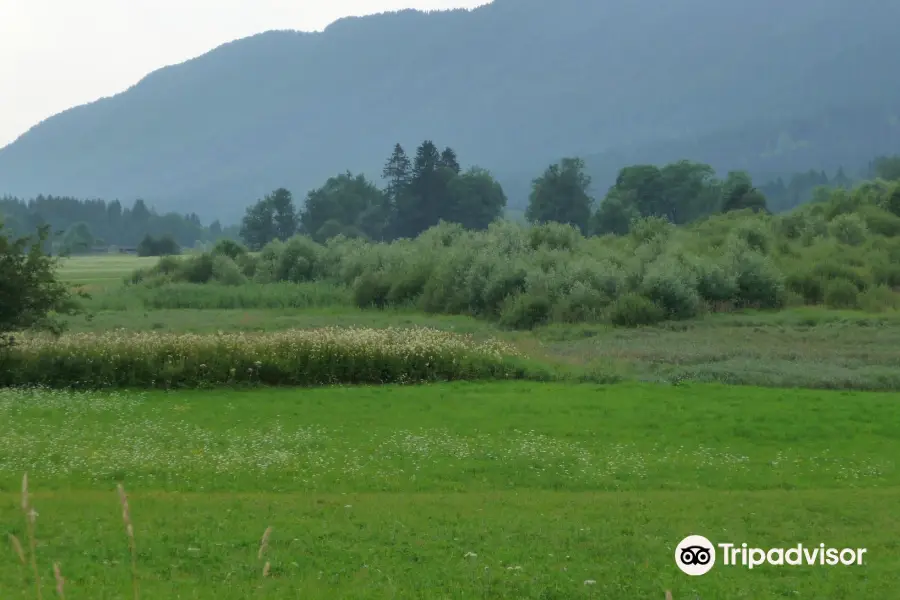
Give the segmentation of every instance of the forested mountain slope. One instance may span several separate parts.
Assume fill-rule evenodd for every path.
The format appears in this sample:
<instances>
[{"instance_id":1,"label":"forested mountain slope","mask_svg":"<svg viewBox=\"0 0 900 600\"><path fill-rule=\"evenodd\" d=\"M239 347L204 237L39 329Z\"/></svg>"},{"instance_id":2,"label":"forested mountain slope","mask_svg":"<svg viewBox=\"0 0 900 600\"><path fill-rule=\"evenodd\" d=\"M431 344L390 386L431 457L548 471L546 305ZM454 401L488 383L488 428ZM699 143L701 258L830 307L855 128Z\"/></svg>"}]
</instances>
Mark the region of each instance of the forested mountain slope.
<instances>
[{"instance_id":1,"label":"forested mountain slope","mask_svg":"<svg viewBox=\"0 0 900 600\"><path fill-rule=\"evenodd\" d=\"M0 192L24 196L45 193L127 200L141 196L161 210L193 211L205 218L237 219L251 201L282 185L300 195L345 169L377 176L395 141L413 146L426 137L455 149L468 160L492 170L507 187L512 206L525 202L519 191L550 162L568 155L588 156L599 187L607 183L604 172L645 157L667 161L679 153L726 168L762 157L765 169L786 164L784 172L813 167L824 155L845 164L859 153L859 163L895 148L900 109L900 41L900 2L889 0L499 0L477 10L425 14L413 11L340 20L321 33L271 32L226 44L196 59L156 71L122 94L66 111L39 124L0 152ZM808 121L806 133L784 130Z\"/></svg>"}]
</instances>

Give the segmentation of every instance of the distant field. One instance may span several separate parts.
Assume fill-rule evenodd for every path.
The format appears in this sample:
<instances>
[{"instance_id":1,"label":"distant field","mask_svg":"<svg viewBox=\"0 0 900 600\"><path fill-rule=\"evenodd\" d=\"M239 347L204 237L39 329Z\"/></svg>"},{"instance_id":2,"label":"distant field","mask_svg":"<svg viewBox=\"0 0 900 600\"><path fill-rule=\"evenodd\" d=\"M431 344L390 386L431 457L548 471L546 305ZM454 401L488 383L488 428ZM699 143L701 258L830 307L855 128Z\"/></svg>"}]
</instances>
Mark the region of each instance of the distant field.
<instances>
[{"instance_id":1,"label":"distant field","mask_svg":"<svg viewBox=\"0 0 900 600\"><path fill-rule=\"evenodd\" d=\"M74 285L85 286L92 288L121 284L124 278L136 269L151 266L158 262L158 257L139 257L134 255L116 254L103 255L79 256L64 258L61 265L60 276L63 280Z\"/></svg>"},{"instance_id":2,"label":"distant field","mask_svg":"<svg viewBox=\"0 0 900 600\"><path fill-rule=\"evenodd\" d=\"M0 444L0 529L24 538L18 491L22 471L28 469L37 512L38 551L46 598L52 593L51 561L60 561L69 598L130 598L128 549L114 487L121 479L129 491L143 598L277 598L661 598L671 588L675 598L890 598L900 563L896 506L900 499L900 406L892 394L773 390L715 385L575 385L496 383L401 387L195 392L102 395L0 391L0 417L6 430ZM693 532L713 539L769 547L805 544L868 548L865 567L716 568L705 577L689 578L678 571L672 558L676 542ZM0 598L22 598L22 574L12 551L0 565ZM259 540L267 526L274 527L266 556L257 559ZM261 576L264 561L272 562L268 578Z\"/></svg>"}]
</instances>

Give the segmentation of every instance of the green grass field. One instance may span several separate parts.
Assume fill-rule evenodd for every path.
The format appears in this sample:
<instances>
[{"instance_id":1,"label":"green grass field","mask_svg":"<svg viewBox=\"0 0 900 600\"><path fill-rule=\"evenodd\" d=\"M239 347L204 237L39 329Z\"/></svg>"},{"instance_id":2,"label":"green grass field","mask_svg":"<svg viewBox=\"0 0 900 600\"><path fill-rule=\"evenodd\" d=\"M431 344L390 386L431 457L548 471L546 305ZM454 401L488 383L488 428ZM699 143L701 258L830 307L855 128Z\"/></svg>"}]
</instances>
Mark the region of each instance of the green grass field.
<instances>
[{"instance_id":1,"label":"green grass field","mask_svg":"<svg viewBox=\"0 0 900 600\"><path fill-rule=\"evenodd\" d=\"M293 328L422 326L503 339L533 358L623 377L622 384L495 382L402 386L93 393L0 390L0 529L26 541L19 488L27 470L37 518L37 550L44 598L53 595L53 561L61 564L67 598L131 598L130 556L115 484L125 482L134 523L141 598L404 598L663 599L668 588L675 599L893 598L900 564L900 473L896 463L900 453L900 315L814 309L711 315L695 320L626 330L597 325L549 326L526 332L507 332L486 321L400 310L359 310L342 301L342 292L317 285L187 286L138 291L121 288L121 280L146 260L133 257L91 257L64 262L63 279L90 288L89 314L68 321L74 331L275 331ZM675 545L688 534L759 547L865 547L864 566L715 567L706 577L688 577L674 565ZM31 581L11 548L0 563L0 598L36 598ZM259 559L260 537L272 526L268 548Z\"/></svg>"},{"instance_id":2,"label":"green grass field","mask_svg":"<svg viewBox=\"0 0 900 600\"><path fill-rule=\"evenodd\" d=\"M74 285L95 289L105 286L120 284L124 278L136 269L151 266L159 260L155 257L138 257L134 255L120 254L111 254L107 255L75 256L62 259L62 269L61 274L64 280Z\"/></svg>"},{"instance_id":3,"label":"green grass field","mask_svg":"<svg viewBox=\"0 0 900 600\"><path fill-rule=\"evenodd\" d=\"M51 561L61 561L72 598L121 598L130 591L127 545L114 491L115 481L125 481L136 529L140 577L145 597L243 598L252 597L343 598L660 598L666 588L677 598L890 597L898 559L896 502L900 501L900 408L891 394L772 390L714 385L546 385L490 383L435 386L227 392L84 394L3 392L0 411L9 428L0 445L2 527L23 538L23 520L18 510L20 472L29 469L38 517L39 556L49 583ZM674 545L688 533L765 547L797 544L866 547L868 563L860 567L718 568L703 578L687 578L673 564ZM22 578L12 553L0 571L0 597L15 597ZM269 552L270 576L264 580L256 554L262 531L273 526Z\"/></svg>"}]
</instances>

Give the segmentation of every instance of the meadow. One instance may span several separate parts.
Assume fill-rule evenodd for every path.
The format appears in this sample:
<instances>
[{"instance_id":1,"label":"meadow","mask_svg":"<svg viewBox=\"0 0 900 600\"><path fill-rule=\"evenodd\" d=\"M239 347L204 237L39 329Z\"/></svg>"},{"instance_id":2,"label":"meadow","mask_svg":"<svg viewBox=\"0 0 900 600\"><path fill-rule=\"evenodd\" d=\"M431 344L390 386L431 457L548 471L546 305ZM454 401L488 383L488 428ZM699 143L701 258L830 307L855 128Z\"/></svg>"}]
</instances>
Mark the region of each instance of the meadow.
<instances>
[{"instance_id":1,"label":"meadow","mask_svg":"<svg viewBox=\"0 0 900 600\"><path fill-rule=\"evenodd\" d=\"M135 534L142 597L239 598L661 598L671 588L674 598L890 597L900 560L897 553L900 409L891 394L823 391L781 391L720 385L457 383L432 386L115 393L6 390L0 394L0 416L8 426L0 445L0 527L26 539L19 503L20 472L28 468L37 520L38 554L48 593L53 584L49 563L59 560L68 598L122 598L130 594L129 552L114 485L125 482ZM689 578L678 571L672 561L675 544L688 533L765 547L797 544L866 547L868 560L864 567L718 568L705 577ZM12 553L0 569L1 597L34 597L32 588L22 590L23 572ZM260 537L271 526L268 548L259 559Z\"/></svg>"},{"instance_id":2,"label":"meadow","mask_svg":"<svg viewBox=\"0 0 900 600\"><path fill-rule=\"evenodd\" d=\"M9 424L0 441L0 526L29 548L19 489L27 470L37 519L36 555L46 597L55 585L52 564L58 561L68 598L122 598L132 594L131 559L115 485L127 488L136 542L137 579L144 598L663 598L665 590L680 598L889 598L897 570L900 433L900 322L896 239L888 213L862 191L785 216L728 215L678 230L647 219L631 235L589 239L555 225L527 229L504 223L478 233L442 225L416 239L377 245L343 238L322 246L303 238L272 243L257 254L227 243L208 253L152 260L114 255L64 259L60 277L90 295L62 338L26 333L6 355L0 398L0 420ZM858 567L717 567L705 577L687 577L673 563L674 546L688 534L762 547L829 545L867 548L866 564ZM28 555L23 566L12 549L0 567L0 597L35 597Z\"/></svg>"}]
</instances>

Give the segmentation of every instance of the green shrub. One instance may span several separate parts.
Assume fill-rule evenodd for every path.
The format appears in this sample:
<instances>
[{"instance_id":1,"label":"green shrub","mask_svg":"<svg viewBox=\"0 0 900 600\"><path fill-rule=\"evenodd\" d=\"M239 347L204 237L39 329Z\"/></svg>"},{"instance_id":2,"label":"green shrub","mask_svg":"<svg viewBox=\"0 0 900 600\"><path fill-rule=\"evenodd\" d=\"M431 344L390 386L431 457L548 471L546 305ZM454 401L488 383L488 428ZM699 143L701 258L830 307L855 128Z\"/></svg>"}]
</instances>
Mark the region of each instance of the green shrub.
<instances>
[{"instance_id":1,"label":"green shrub","mask_svg":"<svg viewBox=\"0 0 900 600\"><path fill-rule=\"evenodd\" d=\"M528 272L523 260L510 261L482 254L476 262L476 268L480 266L483 270L472 277L468 281L474 314L478 315L499 316L506 299L524 291Z\"/></svg>"},{"instance_id":2,"label":"green shrub","mask_svg":"<svg viewBox=\"0 0 900 600\"><path fill-rule=\"evenodd\" d=\"M285 242L281 247L277 257L273 257L273 274L276 281L286 281L296 283L310 281L316 277L318 264L322 253L322 247L314 242L310 238L303 236L294 236Z\"/></svg>"},{"instance_id":3,"label":"green shrub","mask_svg":"<svg viewBox=\"0 0 900 600\"><path fill-rule=\"evenodd\" d=\"M737 224L732 234L737 239L744 243L749 249L765 255L769 254L773 245L772 234L766 222L758 218L753 218Z\"/></svg>"},{"instance_id":4,"label":"green shrub","mask_svg":"<svg viewBox=\"0 0 900 600\"><path fill-rule=\"evenodd\" d=\"M740 306L770 309L783 307L786 299L785 277L773 264L769 258L749 250L742 251L738 250L732 254L732 265L737 287L736 301Z\"/></svg>"},{"instance_id":5,"label":"green shrub","mask_svg":"<svg viewBox=\"0 0 900 600\"><path fill-rule=\"evenodd\" d=\"M870 268L874 283L878 285L884 285L893 288L900 288L900 262L893 262L889 260L882 260L873 263Z\"/></svg>"},{"instance_id":6,"label":"green shrub","mask_svg":"<svg viewBox=\"0 0 900 600\"><path fill-rule=\"evenodd\" d=\"M499 315L499 321L501 326L511 329L530 329L548 322L553 305L551 299L545 295L540 295L528 293L522 293L508 297L504 302Z\"/></svg>"},{"instance_id":7,"label":"green shrub","mask_svg":"<svg viewBox=\"0 0 900 600\"><path fill-rule=\"evenodd\" d=\"M900 217L900 183L896 183L887 193L884 203L884 208L893 215Z\"/></svg>"},{"instance_id":8,"label":"green shrub","mask_svg":"<svg viewBox=\"0 0 900 600\"><path fill-rule=\"evenodd\" d=\"M871 287L859 295L858 300L858 304L861 309L867 312L879 312L893 310L900 310L900 293L894 291L890 287L883 285L877 285Z\"/></svg>"},{"instance_id":9,"label":"green shrub","mask_svg":"<svg viewBox=\"0 0 900 600\"><path fill-rule=\"evenodd\" d=\"M710 260L698 260L695 265L697 276L697 290L701 298L705 301L712 304L731 301L737 296L738 292L737 278L734 273L730 273L725 267Z\"/></svg>"},{"instance_id":10,"label":"green shrub","mask_svg":"<svg viewBox=\"0 0 900 600\"><path fill-rule=\"evenodd\" d=\"M246 284L248 280L233 259L224 254L213 255L212 262L212 279L224 285L235 286Z\"/></svg>"},{"instance_id":11,"label":"green shrub","mask_svg":"<svg viewBox=\"0 0 900 600\"><path fill-rule=\"evenodd\" d=\"M414 301L421 296L425 285L430 278L431 273L427 265L417 265L406 272L397 273L392 279L391 285L386 298L387 303L394 305L399 305L409 303Z\"/></svg>"},{"instance_id":12,"label":"green shrub","mask_svg":"<svg viewBox=\"0 0 900 600\"><path fill-rule=\"evenodd\" d=\"M212 255L207 253L201 254L183 259L180 263L180 267L177 272L174 280L192 283L201 284L209 282L213 279L213 267L214 261Z\"/></svg>"},{"instance_id":13,"label":"green shrub","mask_svg":"<svg viewBox=\"0 0 900 600\"><path fill-rule=\"evenodd\" d=\"M869 283L867 279L855 269L848 265L842 264L834 259L829 259L815 265L811 272L812 275L821 277L827 280L844 279L853 282L860 291L865 290Z\"/></svg>"},{"instance_id":14,"label":"green shrub","mask_svg":"<svg viewBox=\"0 0 900 600\"><path fill-rule=\"evenodd\" d=\"M782 236L788 239L799 239L807 228L808 219L807 216L800 212L794 212L780 217L776 222L776 229Z\"/></svg>"},{"instance_id":15,"label":"green shrub","mask_svg":"<svg viewBox=\"0 0 900 600\"><path fill-rule=\"evenodd\" d=\"M237 261L239 257L246 255L248 252L247 248L238 242L228 239L223 239L216 242L216 243L211 252L214 255L223 255L235 261Z\"/></svg>"},{"instance_id":16,"label":"green shrub","mask_svg":"<svg viewBox=\"0 0 900 600\"><path fill-rule=\"evenodd\" d=\"M873 206L868 206L862 213L867 229L876 234L888 237L900 236L900 216L893 214L887 210Z\"/></svg>"},{"instance_id":17,"label":"green shrub","mask_svg":"<svg viewBox=\"0 0 900 600\"><path fill-rule=\"evenodd\" d=\"M669 238L673 232L674 227L668 219L661 217L652 216L648 217L642 217L634 220L631 224L629 236L638 244L649 242L655 239L663 241Z\"/></svg>"},{"instance_id":18,"label":"green shrub","mask_svg":"<svg viewBox=\"0 0 900 600\"><path fill-rule=\"evenodd\" d=\"M842 214L835 217L831 222L829 227L829 231L832 237L844 244L855 246L862 244L866 240L868 233L865 221L858 214Z\"/></svg>"},{"instance_id":19,"label":"green shrub","mask_svg":"<svg viewBox=\"0 0 900 600\"><path fill-rule=\"evenodd\" d=\"M354 304L361 308L385 308L388 303L388 295L391 289L391 282L382 271L361 274L352 285L352 296Z\"/></svg>"},{"instance_id":20,"label":"green shrub","mask_svg":"<svg viewBox=\"0 0 900 600\"><path fill-rule=\"evenodd\" d=\"M529 246L533 249L537 249L543 246L548 249L555 250L573 250L585 239L578 229L573 226L568 224L552 223L544 223L530 228L527 233Z\"/></svg>"},{"instance_id":21,"label":"green shrub","mask_svg":"<svg viewBox=\"0 0 900 600\"><path fill-rule=\"evenodd\" d=\"M850 308L856 308L858 305L858 299L859 291L856 285L852 282L845 279L832 279L826 284L825 291L825 303L828 307L841 309Z\"/></svg>"},{"instance_id":22,"label":"green shrub","mask_svg":"<svg viewBox=\"0 0 900 600\"><path fill-rule=\"evenodd\" d=\"M610 308L608 318L612 324L625 327L636 327L644 325L651 325L665 320L665 311L648 299L636 293L628 293L617 299Z\"/></svg>"},{"instance_id":23,"label":"green shrub","mask_svg":"<svg viewBox=\"0 0 900 600\"><path fill-rule=\"evenodd\" d=\"M801 273L799 274L792 274L786 278L786 283L788 290L796 294L803 299L806 304L819 304L823 302L825 295L826 279L820 276L816 276L810 273Z\"/></svg>"},{"instance_id":24,"label":"green shrub","mask_svg":"<svg viewBox=\"0 0 900 600\"><path fill-rule=\"evenodd\" d=\"M841 215L851 214L857 211L865 202L865 191L858 189L852 192L839 188L832 190L830 199L825 208L824 216L827 221L832 221Z\"/></svg>"},{"instance_id":25,"label":"green shrub","mask_svg":"<svg viewBox=\"0 0 900 600\"><path fill-rule=\"evenodd\" d=\"M610 303L609 296L581 281L576 281L568 292L556 302L552 310L551 321L561 323L585 323L602 321L604 315L604 310Z\"/></svg>"},{"instance_id":26,"label":"green shrub","mask_svg":"<svg viewBox=\"0 0 900 600\"><path fill-rule=\"evenodd\" d=\"M132 287L170 289L172 285L190 281L243 288L248 278L258 285L292 282L315 282L342 289L342 300L362 307L415 306L429 313L468 314L519 328L546 322L587 322L606 319L640 300L628 294L638 294L653 306L644 311L650 319L690 319L710 305L780 308L787 302L824 303L827 283L835 279L849 280L862 292L874 285L900 286L900 236L893 235L900 219L884 209L893 187L879 182L850 191L819 190L822 202L802 207L785 216L760 215L749 211L732 211L676 228L664 218L637 218L629 235L585 238L572 226L551 223L529 228L507 221L496 221L483 231L467 231L457 224L441 223L416 238L376 244L341 234L320 245L305 236L270 243L256 256L232 242L221 242L209 253L182 259L168 258L129 277Z\"/></svg>"},{"instance_id":27,"label":"green shrub","mask_svg":"<svg viewBox=\"0 0 900 600\"><path fill-rule=\"evenodd\" d=\"M699 313L701 306L700 297L696 288L696 281L688 270L682 265L671 259L663 259L653 264L648 268L640 287L640 293L664 311L665 318L675 320L692 318Z\"/></svg>"}]
</instances>

